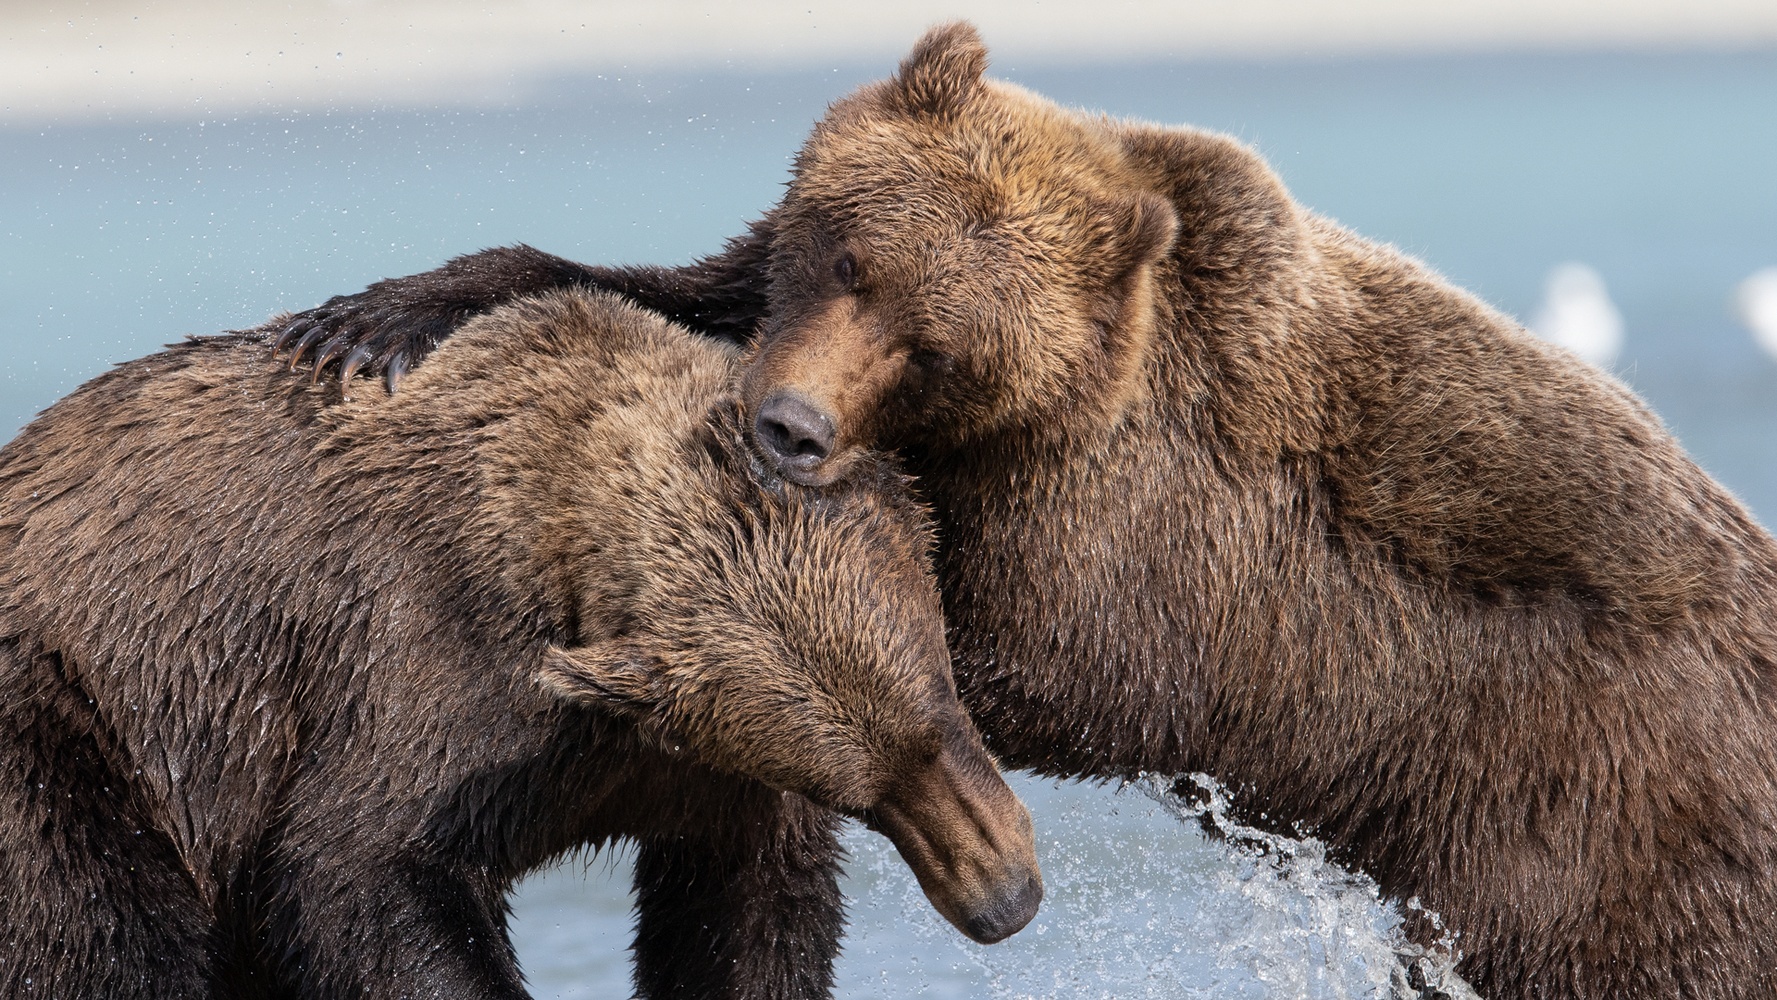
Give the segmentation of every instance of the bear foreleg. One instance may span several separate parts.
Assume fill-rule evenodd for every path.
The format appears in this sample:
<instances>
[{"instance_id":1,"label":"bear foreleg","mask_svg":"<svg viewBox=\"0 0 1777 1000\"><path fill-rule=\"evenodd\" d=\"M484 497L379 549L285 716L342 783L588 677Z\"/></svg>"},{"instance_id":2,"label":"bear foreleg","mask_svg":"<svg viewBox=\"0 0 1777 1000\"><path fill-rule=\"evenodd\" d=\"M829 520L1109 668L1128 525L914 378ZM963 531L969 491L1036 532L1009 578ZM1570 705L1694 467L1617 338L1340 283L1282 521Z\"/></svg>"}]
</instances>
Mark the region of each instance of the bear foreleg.
<instances>
[{"instance_id":1,"label":"bear foreleg","mask_svg":"<svg viewBox=\"0 0 1777 1000\"><path fill-rule=\"evenodd\" d=\"M279 929L266 946L278 959L278 979L293 986L297 997L452 998L456 1000L528 1000L506 930L505 888L486 871L404 852L388 853L333 847L320 858L353 858L349 863L282 860L275 864L279 885L273 925Z\"/></svg>"},{"instance_id":2,"label":"bear foreleg","mask_svg":"<svg viewBox=\"0 0 1777 1000\"><path fill-rule=\"evenodd\" d=\"M730 242L722 252L681 268L585 266L523 245L490 249L455 258L432 271L376 282L362 292L334 297L318 307L272 321L266 329L276 334L275 350L291 352L291 366L309 365L317 376L332 366L344 382L357 373L385 376L392 391L399 379L467 320L519 297L574 287L619 293L699 333L739 343L748 339L765 311L765 260L769 244L764 223L757 223L749 233Z\"/></svg>"},{"instance_id":3,"label":"bear foreleg","mask_svg":"<svg viewBox=\"0 0 1777 1000\"><path fill-rule=\"evenodd\" d=\"M89 699L62 676L55 656L25 657L11 643L0 643L0 997L54 997L60 1000L200 1000L213 995L212 953L216 948L214 924L172 842L155 827L147 801L130 781Z\"/></svg>"},{"instance_id":4,"label":"bear foreleg","mask_svg":"<svg viewBox=\"0 0 1777 1000\"><path fill-rule=\"evenodd\" d=\"M731 1000L818 1000L831 996L833 964L843 926L843 899L837 883L841 853L837 838L838 817L797 795L761 789L755 799L714 828L695 835L643 840L634 870L638 917L634 948L637 995L645 1000L724 998Z\"/></svg>"}]
</instances>

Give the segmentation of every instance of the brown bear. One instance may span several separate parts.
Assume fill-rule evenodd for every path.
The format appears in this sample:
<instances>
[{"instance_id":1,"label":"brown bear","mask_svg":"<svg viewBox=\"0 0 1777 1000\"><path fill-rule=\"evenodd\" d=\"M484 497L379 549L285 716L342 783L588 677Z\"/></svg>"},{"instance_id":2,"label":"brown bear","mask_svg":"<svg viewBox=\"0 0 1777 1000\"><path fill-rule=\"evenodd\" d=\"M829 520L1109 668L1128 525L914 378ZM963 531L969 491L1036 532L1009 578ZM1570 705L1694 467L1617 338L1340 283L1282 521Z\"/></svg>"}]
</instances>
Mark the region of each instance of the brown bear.
<instances>
[{"instance_id":1,"label":"brown bear","mask_svg":"<svg viewBox=\"0 0 1777 1000\"><path fill-rule=\"evenodd\" d=\"M855 473L867 447L899 447L937 511L941 585L963 702L1005 763L1060 775L1209 772L1232 789L1250 821L1314 834L1401 901L1415 898L1453 929L1463 975L1495 998L1766 997L1777 995L1777 545L1625 388L1404 258L1300 207L1253 151L1221 135L1080 114L983 75L987 55L971 28L954 24L926 35L896 74L835 104L800 152L785 200L722 254L681 270L585 268L520 247L463 258L434 274L386 282L288 323L284 340L348 365L405 369L460 315L554 281L616 288L719 337L755 330L759 346L743 386L759 449L790 479L821 484ZM1430 942L1434 922L1411 910L1409 932Z\"/></svg>"},{"instance_id":2,"label":"brown bear","mask_svg":"<svg viewBox=\"0 0 1777 1000\"><path fill-rule=\"evenodd\" d=\"M894 840L938 909L977 941L999 940L1029 921L1041 893L1028 814L1003 782L955 697L930 561L928 520L893 464L872 458L854 482L824 490L783 482L751 455L730 390L737 356L613 297L569 293L508 306L467 328L394 398L378 392L350 399L265 364L266 343L243 335L196 340L116 368L57 403L0 452L0 886L0 997L524 997L505 927L504 893L520 875L578 846L638 840L636 986L644 997L825 997L842 920L833 810L860 818Z\"/></svg>"}]
</instances>

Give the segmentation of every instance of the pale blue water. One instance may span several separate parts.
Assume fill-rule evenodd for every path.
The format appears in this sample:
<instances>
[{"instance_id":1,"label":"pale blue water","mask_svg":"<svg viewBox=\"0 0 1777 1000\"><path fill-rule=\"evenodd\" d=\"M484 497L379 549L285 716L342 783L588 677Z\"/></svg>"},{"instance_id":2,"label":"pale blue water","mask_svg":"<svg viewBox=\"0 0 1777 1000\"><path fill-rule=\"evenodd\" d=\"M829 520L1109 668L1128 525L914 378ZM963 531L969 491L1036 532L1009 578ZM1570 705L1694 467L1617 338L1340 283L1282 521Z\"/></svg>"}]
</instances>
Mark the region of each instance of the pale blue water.
<instances>
[{"instance_id":1,"label":"pale blue water","mask_svg":"<svg viewBox=\"0 0 1777 1000\"><path fill-rule=\"evenodd\" d=\"M1394 971L1397 913L1379 901L1371 883L1346 877L1319 858L1312 845L1280 864L1206 841L1143 791L1081 786L1018 776L1012 784L1033 811L1046 890L1043 908L1030 926L993 947L971 944L935 914L887 840L853 827L846 889L852 902L850 932L837 969L840 996L884 1000L916 995L941 999L1050 997L1134 1000L1289 997L1319 1000L1385 996ZM629 931L628 899L610 890L626 876L626 863L606 857L528 880L518 897L514 929L520 956L537 997L601 1000L622 984Z\"/></svg>"},{"instance_id":2,"label":"pale blue water","mask_svg":"<svg viewBox=\"0 0 1777 1000\"><path fill-rule=\"evenodd\" d=\"M1221 829L1242 832L1280 848L1265 857L1204 841L1194 820L1199 811L1137 786L1122 791L1013 776L1012 785L1033 811L1046 892L1041 912L1021 933L992 947L971 944L935 914L888 841L853 826L846 885L852 923L837 970L839 996L875 1000L920 996L949 1000L1063 997L1072 1000L1258 1000L1269 997L1323 1000L1387 996L1398 969L1398 910L1378 899L1374 884L1330 866L1314 841L1294 841L1232 826L1219 814L1226 801L1218 797L1210 808ZM611 890L626 875L626 859L605 858L588 865L570 865L526 882L516 901L515 939L536 996L596 1000L621 989L629 930L628 899Z\"/></svg>"},{"instance_id":3,"label":"pale blue water","mask_svg":"<svg viewBox=\"0 0 1777 1000\"><path fill-rule=\"evenodd\" d=\"M790 154L826 103L888 65L799 74L558 81L531 104L501 110L320 114L0 129L0 437L104 366L184 336L243 326L478 247L520 241L583 260L681 261L712 250L777 197ZM1626 343L1616 370L1646 396L1702 462L1768 522L1777 514L1777 364L1759 353L1729 308L1733 285L1777 257L1777 55L1740 55L1408 59L1307 65L1209 64L994 70L1060 100L1126 115L1223 128L1259 145L1303 201L1370 236L1398 243L1505 310L1528 316L1551 265L1577 259L1599 269L1625 319ZM966 943L930 912L887 843L862 832L853 838L854 927L840 971L842 996L1277 997L1372 996L1389 975L1375 964L1396 917L1327 872L1268 881L1261 865L1204 841L1143 796L1019 779L1037 820L1050 896L1032 928L992 949ZM518 900L517 939L538 996L610 996L625 989L626 879L598 861L590 879L564 872L527 882Z\"/></svg>"}]
</instances>

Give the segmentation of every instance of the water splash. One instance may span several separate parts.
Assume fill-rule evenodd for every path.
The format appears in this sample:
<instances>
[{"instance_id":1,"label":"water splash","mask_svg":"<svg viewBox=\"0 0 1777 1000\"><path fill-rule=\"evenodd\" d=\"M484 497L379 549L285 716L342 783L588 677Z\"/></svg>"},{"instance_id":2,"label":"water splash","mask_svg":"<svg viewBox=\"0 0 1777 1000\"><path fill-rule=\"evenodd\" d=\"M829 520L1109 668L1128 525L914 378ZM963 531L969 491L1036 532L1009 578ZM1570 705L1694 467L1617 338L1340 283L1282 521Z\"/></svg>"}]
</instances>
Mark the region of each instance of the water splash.
<instances>
[{"instance_id":1,"label":"water splash","mask_svg":"<svg viewBox=\"0 0 1777 1000\"><path fill-rule=\"evenodd\" d=\"M1418 949L1404 940L1400 909L1382 899L1374 882L1327 861L1324 843L1246 828L1230 818L1226 791L1205 776L1143 778L1119 790L1015 778L1014 786L1036 815L1047 894L1042 912L1027 930L996 946L971 945L936 917L893 850L867 834L850 838L852 923L841 964L838 995L850 998L900 997L1090 1000L1283 1000L1478 1000L1452 971L1452 948Z\"/></svg>"},{"instance_id":2,"label":"water splash","mask_svg":"<svg viewBox=\"0 0 1777 1000\"><path fill-rule=\"evenodd\" d=\"M1228 945L1249 954L1257 977L1275 985L1273 996L1311 995L1310 982L1322 978L1333 996L1375 996L1459 1000L1476 996L1453 970L1460 956L1454 936L1446 933L1430 950L1403 940L1400 914L1382 899L1378 885L1366 875L1347 871L1327 859L1326 844L1313 837L1289 837L1243 825L1232 819L1228 792L1210 776L1197 773L1180 780L1154 775L1130 783L1180 821L1212 833L1228 850L1235 864L1218 880L1222 890L1236 894L1251 906L1252 919ZM1443 932L1442 922L1413 899L1407 907L1426 914L1433 927ZM1369 978L1376 969L1388 972L1386 986ZM1348 985L1366 986L1367 992L1351 994Z\"/></svg>"},{"instance_id":3,"label":"water splash","mask_svg":"<svg viewBox=\"0 0 1777 1000\"><path fill-rule=\"evenodd\" d=\"M992 947L972 944L936 914L888 840L855 826L847 834L849 921L834 994L843 1000L888 1000L914 996L940 1000L1359 1000L1479 1000L1452 972L1450 943L1425 953L1403 940L1401 909L1382 899L1373 881L1328 862L1324 845L1312 838L1286 837L1243 826L1231 818L1227 793L1208 777L1144 778L1121 788L1056 782L1014 773L1007 778L1034 813L1047 892L1043 908L1030 927ZM527 880L515 897L514 940L534 996L542 1000L568 1000L628 994L628 853L606 854L591 878L578 863Z\"/></svg>"}]
</instances>

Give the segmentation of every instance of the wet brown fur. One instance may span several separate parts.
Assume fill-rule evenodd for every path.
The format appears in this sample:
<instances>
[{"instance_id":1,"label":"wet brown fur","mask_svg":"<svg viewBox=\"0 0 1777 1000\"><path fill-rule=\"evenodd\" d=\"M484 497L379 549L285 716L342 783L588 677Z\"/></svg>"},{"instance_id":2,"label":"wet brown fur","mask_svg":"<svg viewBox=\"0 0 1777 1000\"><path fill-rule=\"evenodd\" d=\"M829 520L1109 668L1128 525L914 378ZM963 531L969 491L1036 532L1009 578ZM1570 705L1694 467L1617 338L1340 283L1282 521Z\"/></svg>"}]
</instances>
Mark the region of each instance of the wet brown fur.
<instances>
[{"instance_id":1,"label":"wet brown fur","mask_svg":"<svg viewBox=\"0 0 1777 1000\"><path fill-rule=\"evenodd\" d=\"M719 338L756 331L762 350L746 385L751 406L792 391L833 419L832 457L795 474L815 483L844 477L863 446L900 447L938 510L941 579L959 690L1006 762L1064 776L1207 770L1232 786L1250 818L1316 834L1400 900L1418 897L1457 931L1463 972L1492 998L1755 998L1777 994L1777 548L1737 501L1700 471L1632 393L1403 257L1300 207L1252 150L1221 135L1081 114L982 75L987 55L970 27L953 24L924 37L896 75L835 104L800 154L787 199L720 254L680 269L582 267L523 247L484 252L326 304L289 324L286 338L411 363L453 316L552 282L615 288Z\"/></svg>"},{"instance_id":2,"label":"wet brown fur","mask_svg":"<svg viewBox=\"0 0 1777 1000\"><path fill-rule=\"evenodd\" d=\"M808 480L835 478L860 446L902 446L939 513L942 583L963 700L1006 763L1069 776L1206 771L1229 783L1249 815L1316 834L1399 899L1418 897L1457 931L1463 971L1486 996L1502 998L1766 997L1777 988L1777 546L1736 501L1701 471L1631 392L1405 259L1299 207L1256 154L1221 135L1083 115L979 75L986 56L971 28L951 25L926 37L896 76L837 103L802 151L788 196L771 218L770 300L745 394L750 405L793 391L834 417L837 454ZM839 253L856 260L850 284L833 279Z\"/></svg>"},{"instance_id":3,"label":"wet brown fur","mask_svg":"<svg viewBox=\"0 0 1777 1000\"><path fill-rule=\"evenodd\" d=\"M0 996L110 997L524 996L505 930L504 893L518 876L578 846L637 839L637 987L642 996L826 996L841 923L833 817L813 801L863 817L895 838L946 915L988 937L1014 929L995 901L1035 904L1030 825L954 698L923 513L893 466L875 461L856 483L816 492L765 474L747 448L729 386L737 356L611 298L571 294L509 306L460 334L397 394L339 395L266 363L264 340L243 335L196 340L121 366L60 401L0 452L0 892Z\"/></svg>"}]
</instances>

